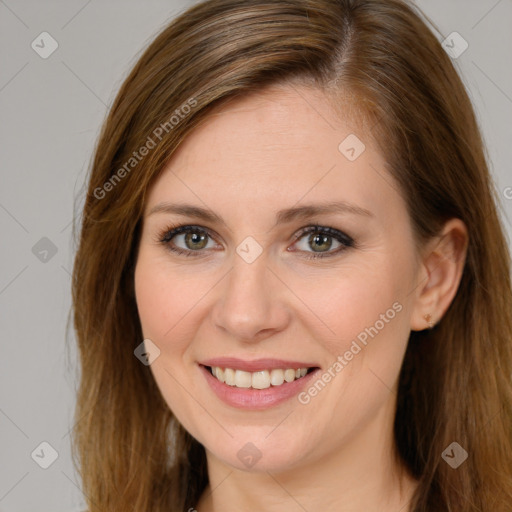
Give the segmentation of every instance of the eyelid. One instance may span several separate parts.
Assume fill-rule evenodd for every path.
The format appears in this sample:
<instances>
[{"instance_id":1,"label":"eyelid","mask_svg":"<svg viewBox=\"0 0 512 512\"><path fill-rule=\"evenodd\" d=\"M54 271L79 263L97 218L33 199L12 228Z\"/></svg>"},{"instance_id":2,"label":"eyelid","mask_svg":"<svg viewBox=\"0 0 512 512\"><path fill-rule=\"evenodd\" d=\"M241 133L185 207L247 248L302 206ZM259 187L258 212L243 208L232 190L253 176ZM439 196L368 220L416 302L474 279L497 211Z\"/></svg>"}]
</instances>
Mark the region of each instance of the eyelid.
<instances>
[{"instance_id":1,"label":"eyelid","mask_svg":"<svg viewBox=\"0 0 512 512\"><path fill-rule=\"evenodd\" d=\"M345 233L341 231L331 227L318 224L311 224L300 229L294 236L294 241L296 241L304 236L305 234L317 232L322 233L337 239L342 239L341 241L347 244L353 244L355 243L352 237Z\"/></svg>"},{"instance_id":2,"label":"eyelid","mask_svg":"<svg viewBox=\"0 0 512 512\"><path fill-rule=\"evenodd\" d=\"M158 239L163 242L169 237L169 240L176 236L180 234L185 233L192 231L198 231L206 234L216 241L216 238L211 230L205 227L189 224L184 224L180 225L170 225L158 234Z\"/></svg>"},{"instance_id":3,"label":"eyelid","mask_svg":"<svg viewBox=\"0 0 512 512\"><path fill-rule=\"evenodd\" d=\"M300 250L291 252L305 253L310 256L303 256L307 259L327 258L338 254L348 249L356 246L355 240L350 236L340 230L327 226L316 223L301 227L293 236L293 244L309 233L317 233L324 234L338 241L342 246L333 251L317 252ZM197 257L206 256L208 251L203 249L195 251L178 247L171 247L170 243L172 239L181 234L197 231L205 234L217 243L219 243L216 234L208 228L201 226L190 224L182 224L180 225L169 225L164 230L159 232L156 241L166 246L168 250L183 255Z\"/></svg>"},{"instance_id":4,"label":"eyelid","mask_svg":"<svg viewBox=\"0 0 512 512\"><path fill-rule=\"evenodd\" d=\"M170 243L172 239L182 234L186 234L190 232L199 232L204 234L218 244L217 238L209 228L191 224L182 224L180 225L168 225L164 230L157 232L156 242L164 245L169 250L174 253L182 254L188 256L198 257L205 256L206 251L204 249L196 251L185 249L178 247L172 247Z\"/></svg>"}]
</instances>

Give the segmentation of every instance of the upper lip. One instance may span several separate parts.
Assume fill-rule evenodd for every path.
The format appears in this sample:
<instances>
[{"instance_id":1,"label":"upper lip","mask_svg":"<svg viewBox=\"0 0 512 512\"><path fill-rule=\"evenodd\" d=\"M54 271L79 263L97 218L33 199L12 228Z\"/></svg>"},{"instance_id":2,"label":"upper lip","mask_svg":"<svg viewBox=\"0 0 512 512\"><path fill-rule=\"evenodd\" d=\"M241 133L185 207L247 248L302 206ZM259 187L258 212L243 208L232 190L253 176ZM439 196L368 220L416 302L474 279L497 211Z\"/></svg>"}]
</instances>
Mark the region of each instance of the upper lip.
<instances>
[{"instance_id":1,"label":"upper lip","mask_svg":"<svg viewBox=\"0 0 512 512\"><path fill-rule=\"evenodd\" d=\"M221 357L217 358L213 358L202 361L199 364L206 366L236 369L252 372L275 369L290 369L305 368L318 367L317 363L277 359L271 358L263 358L252 360L244 360L233 357Z\"/></svg>"}]
</instances>

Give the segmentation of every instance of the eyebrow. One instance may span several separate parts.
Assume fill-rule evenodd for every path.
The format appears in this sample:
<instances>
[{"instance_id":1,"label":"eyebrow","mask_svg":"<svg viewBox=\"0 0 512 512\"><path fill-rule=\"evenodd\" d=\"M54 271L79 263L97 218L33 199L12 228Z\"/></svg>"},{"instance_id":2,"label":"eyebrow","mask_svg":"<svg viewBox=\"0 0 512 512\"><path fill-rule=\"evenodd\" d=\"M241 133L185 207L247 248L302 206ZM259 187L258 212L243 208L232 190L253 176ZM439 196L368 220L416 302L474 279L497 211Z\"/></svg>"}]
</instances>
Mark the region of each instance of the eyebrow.
<instances>
[{"instance_id":1,"label":"eyebrow","mask_svg":"<svg viewBox=\"0 0 512 512\"><path fill-rule=\"evenodd\" d=\"M308 204L301 206L284 209L277 212L275 226L282 224L289 223L295 220L305 220L321 214L333 214L333 213L358 215L368 217L374 217L373 213L368 210L353 204L342 201L316 204ZM192 217L213 223L226 224L221 216L209 209L187 204L172 204L167 202L163 202L156 205L149 211L148 216L158 213L178 214L184 216Z\"/></svg>"}]
</instances>

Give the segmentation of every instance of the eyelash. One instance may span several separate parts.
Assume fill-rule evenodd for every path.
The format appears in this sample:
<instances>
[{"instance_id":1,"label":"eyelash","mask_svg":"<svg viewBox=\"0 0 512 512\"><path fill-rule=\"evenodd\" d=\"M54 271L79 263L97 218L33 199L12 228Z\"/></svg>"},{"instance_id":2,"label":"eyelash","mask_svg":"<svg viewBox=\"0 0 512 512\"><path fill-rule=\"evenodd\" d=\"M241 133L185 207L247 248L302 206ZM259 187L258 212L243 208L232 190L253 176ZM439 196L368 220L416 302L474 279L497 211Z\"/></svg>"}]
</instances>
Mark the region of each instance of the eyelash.
<instances>
[{"instance_id":1,"label":"eyelash","mask_svg":"<svg viewBox=\"0 0 512 512\"><path fill-rule=\"evenodd\" d=\"M309 253L305 251L308 255L303 256L308 259L314 259L331 257L343 252L349 248L355 247L355 242L351 237L340 231L330 227L315 225L311 225L301 229L294 239L294 244L306 235L311 233L315 233L328 236L337 240L342 246L332 252L318 253ZM205 234L212 239L216 240L208 229L192 225L179 225L175 226L171 225L158 234L157 241L162 244L169 250L177 254L189 257L200 257L202 250L195 251L182 249L178 247L173 247L170 243L175 236L184 233L198 233Z\"/></svg>"}]
</instances>

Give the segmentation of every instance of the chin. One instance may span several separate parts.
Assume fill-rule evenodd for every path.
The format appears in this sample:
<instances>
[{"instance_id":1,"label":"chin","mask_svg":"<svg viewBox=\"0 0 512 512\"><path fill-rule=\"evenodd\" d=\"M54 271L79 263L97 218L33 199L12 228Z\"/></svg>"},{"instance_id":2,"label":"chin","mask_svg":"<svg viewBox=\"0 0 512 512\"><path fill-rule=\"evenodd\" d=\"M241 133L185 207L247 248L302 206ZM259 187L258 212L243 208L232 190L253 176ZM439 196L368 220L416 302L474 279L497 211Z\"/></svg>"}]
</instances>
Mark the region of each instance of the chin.
<instances>
[{"instance_id":1,"label":"chin","mask_svg":"<svg viewBox=\"0 0 512 512\"><path fill-rule=\"evenodd\" d=\"M227 428L235 436L220 443L216 441L210 445L208 441L202 443L212 455L223 463L239 470L257 473L266 471L278 473L294 468L301 463L305 455L305 440L297 433L290 432L285 429L278 433L267 427L258 429L251 427L250 432L234 432Z\"/></svg>"}]
</instances>

